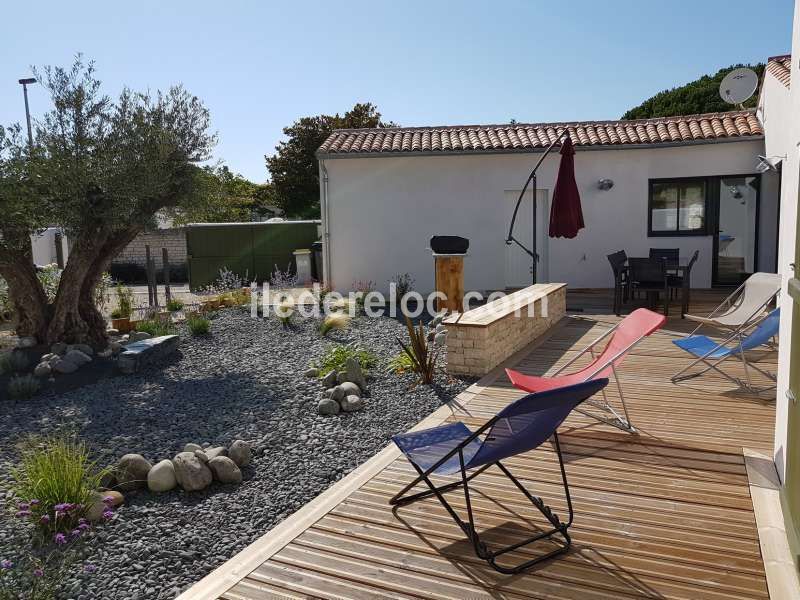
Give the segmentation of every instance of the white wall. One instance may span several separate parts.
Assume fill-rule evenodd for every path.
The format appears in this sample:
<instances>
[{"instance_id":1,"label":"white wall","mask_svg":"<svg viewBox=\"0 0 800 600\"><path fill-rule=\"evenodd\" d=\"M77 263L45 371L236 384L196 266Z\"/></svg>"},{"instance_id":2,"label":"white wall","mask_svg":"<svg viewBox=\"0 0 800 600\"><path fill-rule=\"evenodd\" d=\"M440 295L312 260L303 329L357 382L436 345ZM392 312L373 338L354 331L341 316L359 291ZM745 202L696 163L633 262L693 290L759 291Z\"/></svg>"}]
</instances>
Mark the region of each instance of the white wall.
<instances>
[{"instance_id":1,"label":"white wall","mask_svg":"<svg viewBox=\"0 0 800 600\"><path fill-rule=\"evenodd\" d=\"M409 272L416 278L416 290L425 293L433 288L433 260L427 247L433 234L461 235L471 239L469 255L465 260L465 288L469 290L503 289L506 247L504 243L510 211L504 192L521 188L539 154L521 154L382 157L327 159L329 216L331 282L336 289L347 290L355 280L373 280L381 290L395 274ZM684 256L698 249L701 255L693 272L693 287L711 286L712 236L647 238L648 179L754 173L757 155L765 152L761 139L732 142L657 148L578 151L575 157L576 180L580 191L586 228L573 240L549 239L549 280L568 283L572 287L611 287L611 272L606 255L622 248L632 256L646 256L650 247L680 247ZM761 219L762 262L774 262L775 195L762 194L762 215L772 213L771 221ZM553 189L560 156L553 153L539 169L539 188ZM597 190L597 180L608 177L616 183L610 191Z\"/></svg>"},{"instance_id":2,"label":"white wall","mask_svg":"<svg viewBox=\"0 0 800 600\"><path fill-rule=\"evenodd\" d=\"M787 155L782 162L779 252L778 268L782 275L781 312L778 376L776 397L775 461L779 475L783 481L786 465L786 441L789 404L786 395L789 385L789 375L791 347L792 313L793 303L787 291L788 278L799 276L788 266L794 262L798 198L798 175L800 171L800 118L800 70L797 66L800 55L800 0L795 5L792 44L792 75L794 83L790 91L767 72L761 98L766 139L766 151L768 156Z\"/></svg>"},{"instance_id":3,"label":"white wall","mask_svg":"<svg viewBox=\"0 0 800 600\"><path fill-rule=\"evenodd\" d=\"M58 228L51 227L46 229L39 234L31 235L31 241L33 256L33 262L37 265L45 265L57 262L56 245L55 239ZM62 236L62 244L63 256L65 263L68 257L68 246L66 237Z\"/></svg>"}]
</instances>

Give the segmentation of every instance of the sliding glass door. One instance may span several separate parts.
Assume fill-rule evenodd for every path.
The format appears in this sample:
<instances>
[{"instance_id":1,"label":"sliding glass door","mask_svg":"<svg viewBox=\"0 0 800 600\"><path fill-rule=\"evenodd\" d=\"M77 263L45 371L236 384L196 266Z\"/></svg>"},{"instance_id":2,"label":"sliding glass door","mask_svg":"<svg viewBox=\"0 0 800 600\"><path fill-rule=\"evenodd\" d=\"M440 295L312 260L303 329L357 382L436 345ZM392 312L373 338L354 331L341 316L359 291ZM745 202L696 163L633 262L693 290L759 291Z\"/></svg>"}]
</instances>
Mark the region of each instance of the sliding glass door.
<instances>
[{"instance_id":1,"label":"sliding glass door","mask_svg":"<svg viewBox=\"0 0 800 600\"><path fill-rule=\"evenodd\" d=\"M715 210L716 234L714 240L714 252L713 281L715 285L738 285L751 274L756 271L757 251L758 210L760 182L758 175L748 176L724 177L719 178L718 202Z\"/></svg>"}]
</instances>

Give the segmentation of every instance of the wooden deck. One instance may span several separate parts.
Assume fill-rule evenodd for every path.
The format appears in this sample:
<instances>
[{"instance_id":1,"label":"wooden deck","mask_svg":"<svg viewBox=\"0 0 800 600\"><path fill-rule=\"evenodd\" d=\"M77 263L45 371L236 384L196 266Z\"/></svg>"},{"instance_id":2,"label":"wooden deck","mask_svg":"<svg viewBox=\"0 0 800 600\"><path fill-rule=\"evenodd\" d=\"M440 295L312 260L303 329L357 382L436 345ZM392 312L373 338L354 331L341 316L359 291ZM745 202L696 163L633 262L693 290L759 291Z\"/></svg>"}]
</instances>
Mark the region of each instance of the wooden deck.
<instances>
[{"instance_id":1,"label":"wooden deck","mask_svg":"<svg viewBox=\"0 0 800 600\"><path fill-rule=\"evenodd\" d=\"M500 575L474 556L461 531L435 500L425 500L393 511L387 500L412 478L412 469L391 445L183 595L185 599L263 600L269 598L509 598L613 600L633 598L696 599L744 599L769 598L743 453L743 447L771 455L774 417L773 395L749 396L721 377L711 376L676 385L668 379L687 359L669 341L688 329L689 323L672 317L665 328L639 345L620 370L632 420L642 433L634 436L573 413L562 428L560 436L575 509L572 550L519 576ZM515 355L505 364L535 375L552 371L616 321L600 293L571 294L567 306L584 312L564 319L545 339ZM476 479L473 501L478 526L489 543L508 544L522 538L521 526L538 527L544 522L505 478L491 470ZM444 407L418 425L425 428L451 419L477 425L519 396L499 369L465 392L452 407ZM531 489L563 515L566 507L559 490L558 465L552 448L548 444L505 463ZM693 309L702 310L719 299L718 293L697 293ZM761 367L775 373L776 353L762 353ZM452 491L447 498L463 510L463 496ZM515 552L508 560L532 556L531 550Z\"/></svg>"}]
</instances>

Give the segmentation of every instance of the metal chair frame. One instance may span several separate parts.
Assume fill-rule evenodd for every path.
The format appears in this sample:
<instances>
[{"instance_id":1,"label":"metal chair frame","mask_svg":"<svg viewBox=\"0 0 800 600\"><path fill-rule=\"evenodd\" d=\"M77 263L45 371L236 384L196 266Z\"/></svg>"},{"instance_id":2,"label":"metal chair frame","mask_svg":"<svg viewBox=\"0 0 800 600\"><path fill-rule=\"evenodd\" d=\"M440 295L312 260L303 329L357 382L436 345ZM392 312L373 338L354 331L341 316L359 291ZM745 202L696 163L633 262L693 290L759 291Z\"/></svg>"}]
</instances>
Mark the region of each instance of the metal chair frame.
<instances>
[{"instance_id":1,"label":"metal chair frame","mask_svg":"<svg viewBox=\"0 0 800 600\"><path fill-rule=\"evenodd\" d=\"M747 320L737 327L725 328L716 326L711 323L699 323L696 328L689 333L687 337L693 336L705 325L729 331L736 332L743 329L747 329L754 321L775 299L780 294L780 290L772 296L758 307L752 314L748 316ZM721 310L732 307L735 300L743 293L746 282L743 282L712 311L706 318L710 319L717 315Z\"/></svg>"},{"instance_id":2,"label":"metal chair frame","mask_svg":"<svg viewBox=\"0 0 800 600\"><path fill-rule=\"evenodd\" d=\"M761 389L753 387L749 369L751 368L774 381L778 380L775 375L760 368L752 362L748 362L745 355L746 351L741 348L745 337L744 332L755 328L770 315L766 315L752 322L745 327L741 327L732 332L730 336L725 339L702 356L697 358L670 378L675 383L700 376L711 370L713 370L730 381L744 388L751 393L756 394L775 388L775 384ZM746 382L734 377L720 369L718 365L735 354L739 354L745 374ZM739 348L738 352L730 353L718 359L708 360L719 349L727 349L728 343L735 340L738 344ZM706 367L698 372L685 373L702 362ZM774 342L768 346L774 348Z\"/></svg>"}]
</instances>

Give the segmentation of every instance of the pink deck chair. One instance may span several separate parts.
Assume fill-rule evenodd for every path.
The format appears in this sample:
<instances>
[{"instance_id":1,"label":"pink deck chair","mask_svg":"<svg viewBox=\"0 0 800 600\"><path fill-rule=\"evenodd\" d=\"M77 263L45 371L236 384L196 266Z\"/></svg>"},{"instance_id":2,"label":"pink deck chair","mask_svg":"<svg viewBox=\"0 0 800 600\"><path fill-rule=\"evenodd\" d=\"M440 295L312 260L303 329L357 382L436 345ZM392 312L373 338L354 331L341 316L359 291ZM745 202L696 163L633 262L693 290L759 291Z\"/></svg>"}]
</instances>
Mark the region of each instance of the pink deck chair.
<instances>
[{"instance_id":1,"label":"pink deck chair","mask_svg":"<svg viewBox=\"0 0 800 600\"><path fill-rule=\"evenodd\" d=\"M511 382L516 388L533 393L572 385L589 380L609 377L613 374L620 396L624 417L619 414L609 403L604 389L602 401L591 399L585 402L600 410L601 415L582 409L575 409L581 413L628 432L635 433L636 429L631 422L625 402L621 384L616 369L623 361L629 352L646 337L663 326L667 319L662 315L646 309L641 308L634 311L623 319L615 326L604 333L550 376L530 376L511 369L505 369ZM590 364L571 374L559 375L587 352L591 353L592 360ZM610 340L599 355L595 354L595 346L610 336Z\"/></svg>"}]
</instances>

